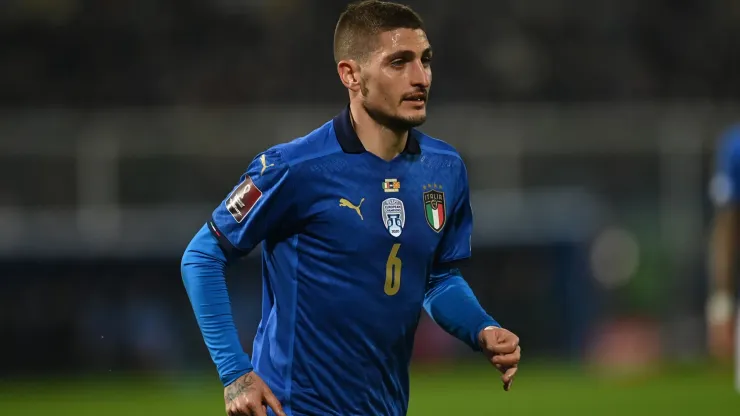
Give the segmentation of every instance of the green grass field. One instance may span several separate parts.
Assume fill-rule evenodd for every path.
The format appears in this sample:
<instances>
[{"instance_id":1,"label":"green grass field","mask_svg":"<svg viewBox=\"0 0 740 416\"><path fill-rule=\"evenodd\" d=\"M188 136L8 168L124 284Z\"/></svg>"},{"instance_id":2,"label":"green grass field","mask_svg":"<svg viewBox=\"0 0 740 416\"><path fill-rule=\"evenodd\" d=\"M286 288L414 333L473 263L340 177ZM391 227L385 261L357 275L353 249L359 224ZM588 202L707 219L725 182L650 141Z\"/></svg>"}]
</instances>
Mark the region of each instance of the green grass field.
<instances>
[{"instance_id":1,"label":"green grass field","mask_svg":"<svg viewBox=\"0 0 740 416\"><path fill-rule=\"evenodd\" d=\"M729 370L696 366L669 369L638 377L603 378L572 369L535 366L522 368L510 392L504 392L495 372L484 365L476 368L466 367L441 370L415 370L412 382L410 415L503 415L508 416L531 415L603 416L622 415L662 415L679 416L740 415L740 396L732 389L732 377ZM175 416L204 415L223 415L222 390L217 381L208 378L198 379L189 378L178 382L138 378L114 378L108 380L92 381L20 381L0 383L0 415L9 416L41 415L118 416L170 415Z\"/></svg>"}]
</instances>

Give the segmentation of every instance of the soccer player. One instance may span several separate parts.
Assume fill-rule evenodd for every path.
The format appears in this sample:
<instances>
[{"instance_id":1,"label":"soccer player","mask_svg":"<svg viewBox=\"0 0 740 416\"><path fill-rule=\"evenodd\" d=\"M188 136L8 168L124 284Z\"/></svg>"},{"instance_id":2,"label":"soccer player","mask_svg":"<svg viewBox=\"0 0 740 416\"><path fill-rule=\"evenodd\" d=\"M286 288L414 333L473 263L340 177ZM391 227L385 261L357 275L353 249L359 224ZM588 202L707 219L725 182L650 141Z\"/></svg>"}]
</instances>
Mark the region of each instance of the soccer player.
<instances>
[{"instance_id":1,"label":"soccer player","mask_svg":"<svg viewBox=\"0 0 740 416\"><path fill-rule=\"evenodd\" d=\"M334 52L339 78L349 93L349 104L338 115L305 136L258 153L236 185L189 244L182 258L182 275L198 324L225 389L226 410L229 415L405 415L409 399L409 368L415 331L423 308L439 326L485 356L500 372L505 391L510 387L520 359L519 339L485 312L460 274L459 263L471 255L472 216L466 168L458 153L449 145L415 129L425 121L431 80L432 51L420 17L408 7L378 0L350 4L340 17L334 35ZM262 243L263 313L249 358L238 341L224 275L226 267Z\"/></svg>"},{"instance_id":2,"label":"soccer player","mask_svg":"<svg viewBox=\"0 0 740 416\"><path fill-rule=\"evenodd\" d=\"M740 330L737 326L740 321L740 308L736 310L736 301L738 297L737 277L738 235L740 219L740 123L728 129L720 138L717 149L715 167L716 171L710 186L711 196L716 208L710 245L710 290L706 313L708 334L708 346L711 355L718 360L727 361L732 359L733 343L735 354L735 388L740 393Z\"/></svg>"}]
</instances>

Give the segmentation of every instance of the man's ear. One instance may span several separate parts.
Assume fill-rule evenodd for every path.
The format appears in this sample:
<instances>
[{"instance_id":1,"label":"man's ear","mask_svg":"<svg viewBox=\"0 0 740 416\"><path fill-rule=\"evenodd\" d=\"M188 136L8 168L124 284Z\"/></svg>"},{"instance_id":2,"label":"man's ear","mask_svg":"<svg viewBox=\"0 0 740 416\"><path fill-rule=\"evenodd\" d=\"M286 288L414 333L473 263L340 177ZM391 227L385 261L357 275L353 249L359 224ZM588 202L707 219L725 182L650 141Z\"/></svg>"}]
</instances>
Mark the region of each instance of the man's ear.
<instances>
[{"instance_id":1,"label":"man's ear","mask_svg":"<svg viewBox=\"0 0 740 416\"><path fill-rule=\"evenodd\" d=\"M341 81L346 88L356 92L360 91L360 75L361 69L358 63L353 60L342 60L337 65L337 70Z\"/></svg>"}]
</instances>

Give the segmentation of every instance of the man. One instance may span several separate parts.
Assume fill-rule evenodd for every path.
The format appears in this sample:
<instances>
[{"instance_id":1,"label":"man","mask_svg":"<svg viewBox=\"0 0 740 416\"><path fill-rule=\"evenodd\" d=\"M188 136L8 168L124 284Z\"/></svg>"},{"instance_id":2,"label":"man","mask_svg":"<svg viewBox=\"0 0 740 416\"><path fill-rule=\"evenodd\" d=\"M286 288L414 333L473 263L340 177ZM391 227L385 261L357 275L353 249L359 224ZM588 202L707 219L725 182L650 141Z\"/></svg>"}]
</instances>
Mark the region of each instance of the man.
<instances>
[{"instance_id":1,"label":"man","mask_svg":"<svg viewBox=\"0 0 740 416\"><path fill-rule=\"evenodd\" d=\"M735 388L740 393L740 331L735 325L740 322L740 309L736 309L737 291L737 271L736 267L738 243L738 222L740 218L738 212L740 197L740 125L736 125L727 130L720 139L716 157L716 171L710 186L711 196L716 208L710 245L710 289L706 312L707 323L708 345L711 356L721 361L728 361L732 359L734 343L735 357Z\"/></svg>"},{"instance_id":2,"label":"man","mask_svg":"<svg viewBox=\"0 0 740 416\"><path fill-rule=\"evenodd\" d=\"M199 325L224 387L227 414L265 415L272 411L279 415L406 415L409 397L409 368L415 331L423 307L441 327L476 350L482 351L501 372L505 390L509 389L521 355L517 336L499 326L481 307L459 271L457 263L469 257L472 216L466 170L458 153L450 146L415 129L424 122L431 79L432 51L418 15L406 6L377 1L366 1L349 5L335 26L334 51L340 79L349 92L350 102L343 112L306 136L271 148L256 157L231 193L213 213L212 218L193 239L182 258L182 275ZM251 359L241 348L232 318L224 277L225 266L263 242L263 308Z\"/></svg>"}]
</instances>

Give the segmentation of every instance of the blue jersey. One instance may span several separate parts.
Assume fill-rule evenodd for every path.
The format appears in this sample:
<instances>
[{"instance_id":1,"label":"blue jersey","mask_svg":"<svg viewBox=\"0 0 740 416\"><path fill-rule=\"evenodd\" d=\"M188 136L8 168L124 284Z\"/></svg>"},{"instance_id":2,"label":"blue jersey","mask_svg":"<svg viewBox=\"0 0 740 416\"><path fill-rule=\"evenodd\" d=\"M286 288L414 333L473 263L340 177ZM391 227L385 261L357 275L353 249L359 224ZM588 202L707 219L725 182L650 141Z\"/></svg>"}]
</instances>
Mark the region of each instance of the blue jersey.
<instances>
[{"instance_id":1,"label":"blue jersey","mask_svg":"<svg viewBox=\"0 0 740 416\"><path fill-rule=\"evenodd\" d=\"M237 185L213 213L208 227L228 255L244 255L262 242L263 278L262 318L253 345L251 363L291 415L403 415L407 410L409 395L409 367L416 327L430 291L430 275L471 255L472 218L466 169L458 153L449 145L411 129L404 152L389 162L366 151L353 129L348 109L306 136L269 149L256 156ZM472 312L468 318L471 334L496 322L484 313ZM437 309L464 309L465 299ZM466 340L475 349L475 340L465 335Z\"/></svg>"},{"instance_id":2,"label":"blue jersey","mask_svg":"<svg viewBox=\"0 0 740 416\"><path fill-rule=\"evenodd\" d=\"M740 125L736 125L727 130L720 138L715 157L715 172L712 178L710 189L712 200L716 207L722 207L736 205L740 200Z\"/></svg>"},{"instance_id":3,"label":"blue jersey","mask_svg":"<svg viewBox=\"0 0 740 416\"><path fill-rule=\"evenodd\" d=\"M710 196L716 208L721 209L729 208L732 209L738 209L740 202L740 123L726 130L721 136L719 140L715 156L715 171L710 184ZM732 274L735 290L735 298L740 300L740 275L738 271L740 265L737 260L733 260ZM736 228L735 233L739 232ZM736 255L733 259L737 259Z\"/></svg>"}]
</instances>

